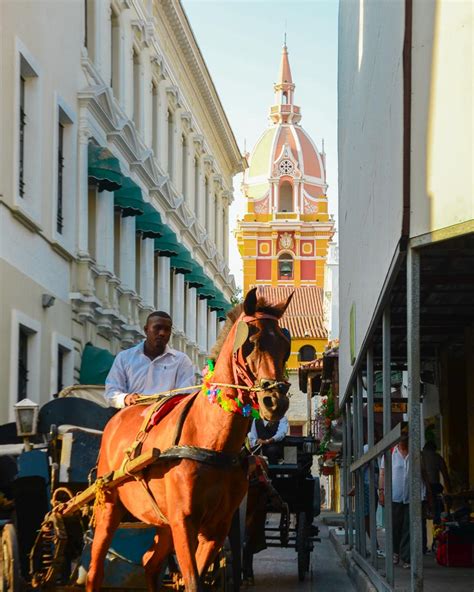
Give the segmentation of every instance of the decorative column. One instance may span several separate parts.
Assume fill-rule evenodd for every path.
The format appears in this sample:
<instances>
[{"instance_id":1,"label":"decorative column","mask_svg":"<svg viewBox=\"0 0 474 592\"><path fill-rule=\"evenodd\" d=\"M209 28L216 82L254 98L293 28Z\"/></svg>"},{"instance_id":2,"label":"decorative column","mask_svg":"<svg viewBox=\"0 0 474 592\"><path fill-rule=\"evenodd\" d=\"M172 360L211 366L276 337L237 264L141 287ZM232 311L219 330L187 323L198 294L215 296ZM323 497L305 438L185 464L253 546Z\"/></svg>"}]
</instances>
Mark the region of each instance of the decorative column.
<instances>
[{"instance_id":1,"label":"decorative column","mask_svg":"<svg viewBox=\"0 0 474 592\"><path fill-rule=\"evenodd\" d=\"M157 157L160 164L165 172L167 169L168 139L168 132L167 128L168 118L168 101L166 92L166 88L170 82L165 79L160 81L158 88L158 98L159 108L158 123L159 131L158 152Z\"/></svg>"},{"instance_id":2,"label":"decorative column","mask_svg":"<svg viewBox=\"0 0 474 592\"><path fill-rule=\"evenodd\" d=\"M157 296L157 301L155 305L157 310L160 310L171 314L170 292L170 258L163 256L157 256L157 274L155 280L157 284L156 292Z\"/></svg>"},{"instance_id":3,"label":"decorative column","mask_svg":"<svg viewBox=\"0 0 474 592\"><path fill-rule=\"evenodd\" d=\"M114 196L113 192L103 191L97 195L96 218L96 262L98 266L112 272L113 270L114 232L113 233L114 217Z\"/></svg>"},{"instance_id":4,"label":"decorative column","mask_svg":"<svg viewBox=\"0 0 474 592\"><path fill-rule=\"evenodd\" d=\"M79 134L78 163L78 173L77 177L78 181L77 220L77 250L79 257L89 257L88 248L88 146L91 135L89 129L80 129Z\"/></svg>"},{"instance_id":5,"label":"decorative column","mask_svg":"<svg viewBox=\"0 0 474 592\"><path fill-rule=\"evenodd\" d=\"M184 275L181 273L173 273L172 282L173 280L173 293L172 312L173 324L177 331L184 333L184 284Z\"/></svg>"},{"instance_id":6,"label":"decorative column","mask_svg":"<svg viewBox=\"0 0 474 592\"><path fill-rule=\"evenodd\" d=\"M212 311L208 310L208 335L207 348L209 352L214 345L216 341L217 333L217 315L216 311Z\"/></svg>"},{"instance_id":7,"label":"decorative column","mask_svg":"<svg viewBox=\"0 0 474 592\"><path fill-rule=\"evenodd\" d=\"M142 239L142 243L140 267L140 295L142 298L144 305L148 307L153 307L153 301L154 291L153 287L154 281L154 267L153 263L154 251L154 239L150 238Z\"/></svg>"},{"instance_id":8,"label":"decorative column","mask_svg":"<svg viewBox=\"0 0 474 592\"><path fill-rule=\"evenodd\" d=\"M203 185L202 176L202 159L201 159L203 147L203 136L196 134L193 136L194 156L191 160L192 162L192 172L190 184L191 191L190 192L191 198L189 203L191 210L195 212L197 219L201 222L201 201ZM194 165L194 157L198 161L197 162L197 171Z\"/></svg>"},{"instance_id":9,"label":"decorative column","mask_svg":"<svg viewBox=\"0 0 474 592\"><path fill-rule=\"evenodd\" d=\"M201 298L198 302L198 332L197 339L199 348L201 352L207 353L208 350L207 345L207 321L208 323L207 314L207 300Z\"/></svg>"},{"instance_id":10,"label":"decorative column","mask_svg":"<svg viewBox=\"0 0 474 592\"><path fill-rule=\"evenodd\" d=\"M186 335L189 341L196 344L197 305L196 307L197 295L196 288L186 286L186 316L185 329Z\"/></svg>"},{"instance_id":11,"label":"decorative column","mask_svg":"<svg viewBox=\"0 0 474 592\"><path fill-rule=\"evenodd\" d=\"M135 218L131 216L121 218L120 262L120 269L119 271L121 283L125 290L135 291L135 276L136 254L135 231Z\"/></svg>"}]
</instances>

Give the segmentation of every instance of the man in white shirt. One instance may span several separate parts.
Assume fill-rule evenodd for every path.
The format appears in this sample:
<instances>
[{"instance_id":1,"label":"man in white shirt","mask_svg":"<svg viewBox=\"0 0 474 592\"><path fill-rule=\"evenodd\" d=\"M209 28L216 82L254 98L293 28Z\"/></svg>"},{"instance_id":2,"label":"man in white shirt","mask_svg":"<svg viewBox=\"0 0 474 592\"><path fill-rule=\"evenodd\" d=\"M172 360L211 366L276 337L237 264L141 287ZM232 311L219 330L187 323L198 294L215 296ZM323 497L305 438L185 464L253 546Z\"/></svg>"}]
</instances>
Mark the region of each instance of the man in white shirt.
<instances>
[{"instance_id":1,"label":"man in white shirt","mask_svg":"<svg viewBox=\"0 0 474 592\"><path fill-rule=\"evenodd\" d=\"M408 435L403 435L398 445L393 448L392 455L392 509L393 531L393 560L396 565L401 559L403 563L403 567L409 567L410 563L410 528L409 505L409 478L408 474L409 468L408 439ZM382 457L380 465L379 484L379 501L382 506L385 506L385 491L384 487L385 481L384 458Z\"/></svg>"},{"instance_id":2,"label":"man in white shirt","mask_svg":"<svg viewBox=\"0 0 474 592\"><path fill-rule=\"evenodd\" d=\"M179 388L193 386L196 382L192 362L186 354L173 349L167 345L171 336L172 320L167 313L160 311L155 311L148 316L144 329L146 339L137 345L121 352L116 357L112 367L107 377L105 395L111 407L121 408L135 404L140 395L149 395Z\"/></svg>"},{"instance_id":3,"label":"man in white shirt","mask_svg":"<svg viewBox=\"0 0 474 592\"><path fill-rule=\"evenodd\" d=\"M252 448L259 444L262 445L262 451L263 455L268 457L270 464L276 464L282 456L283 450L282 442L288 431L288 420L285 416L278 421L270 421L259 419L253 421L251 429L248 435L250 444Z\"/></svg>"}]
</instances>

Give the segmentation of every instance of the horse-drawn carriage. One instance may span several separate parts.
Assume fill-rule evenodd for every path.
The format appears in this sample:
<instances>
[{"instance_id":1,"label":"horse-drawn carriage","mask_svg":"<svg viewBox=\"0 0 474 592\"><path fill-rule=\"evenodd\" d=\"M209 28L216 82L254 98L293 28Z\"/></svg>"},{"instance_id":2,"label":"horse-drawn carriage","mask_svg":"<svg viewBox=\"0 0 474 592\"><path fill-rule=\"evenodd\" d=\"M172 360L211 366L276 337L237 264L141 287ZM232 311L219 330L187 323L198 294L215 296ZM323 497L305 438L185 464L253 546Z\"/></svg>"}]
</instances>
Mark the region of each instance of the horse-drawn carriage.
<instances>
[{"instance_id":1,"label":"horse-drawn carriage","mask_svg":"<svg viewBox=\"0 0 474 592\"><path fill-rule=\"evenodd\" d=\"M253 416L259 415L268 420L280 419L288 407L288 384L284 379L284 366L290 352L290 341L277 325L289 302L271 305L256 297L256 290L250 290L243 304L230 312L216 349L216 365L210 364L202 386L186 397L146 399L117 413L90 400L89 394L84 398L67 396L50 401L39 411L39 439L30 450L5 456L12 474L11 492L15 505L19 553L15 549L13 521L6 521L2 534L2 589L17 591L20 587L20 565L23 576L33 588L78 590L85 584L87 592L109 589L157 590L162 585L193 592L207 588L224 590L237 589L241 574L233 580L228 560L230 545L226 541L238 509L247 489L247 461L241 450Z\"/></svg>"},{"instance_id":2,"label":"horse-drawn carriage","mask_svg":"<svg viewBox=\"0 0 474 592\"><path fill-rule=\"evenodd\" d=\"M249 486L247 514L247 531L244 537L243 568L244 579L253 584L253 555L266 547L285 547L294 548L297 554L298 579L303 582L310 568L310 557L319 531L317 526L313 525L313 521L320 513L320 487L319 478L311 473L313 457L318 447L315 439L310 436L287 436L283 441L283 458L280 463L270 464L257 455L257 466Z\"/></svg>"},{"instance_id":3,"label":"horse-drawn carriage","mask_svg":"<svg viewBox=\"0 0 474 592\"><path fill-rule=\"evenodd\" d=\"M107 408L102 392L104 387L81 386L65 389L59 397L43 406L39 413L38 433L30 450L23 450L23 445L17 441L5 444L6 439L13 440L11 426L2 426L5 435L0 450L0 467L10 476L3 486L7 493L2 519L2 553L0 590L16 592L26 587L66 590L82 589L90 561L90 548L92 540L93 505L98 489L94 474L104 426L116 410ZM106 556L103 589L120 590L145 590L146 586L141 559L152 543L155 535L155 528L135 520L130 515L119 525ZM215 590L234 590L230 547L227 542L207 574L207 583ZM171 557L163 572L161 586L165 589L183 590L183 584L175 558ZM157 459L153 451L130 464L127 471L130 476ZM105 478L111 487L121 482L127 475L117 471ZM63 508L61 512L53 511L59 507Z\"/></svg>"},{"instance_id":4,"label":"horse-drawn carriage","mask_svg":"<svg viewBox=\"0 0 474 592\"><path fill-rule=\"evenodd\" d=\"M15 437L13 424L0 426L0 470L3 476L0 486L5 492L0 522L2 549L0 561L0 592L17 592L32 588L74 591L83 589L90 562L94 505L97 492L95 473L103 429L116 410L108 408L103 393L103 387L78 385L63 390L59 396L42 407L39 412L37 434L25 449L19 438ZM141 559L153 542L156 528L127 516L117 529L105 559L103 590L147 590ZM235 592L234 575L230 545L227 541L206 575L206 581L211 589ZM161 589L180 590L185 589L175 557L171 556L161 575ZM132 463L127 470L129 476L156 460L153 452ZM112 488L128 476L117 470L105 479Z\"/></svg>"}]
</instances>

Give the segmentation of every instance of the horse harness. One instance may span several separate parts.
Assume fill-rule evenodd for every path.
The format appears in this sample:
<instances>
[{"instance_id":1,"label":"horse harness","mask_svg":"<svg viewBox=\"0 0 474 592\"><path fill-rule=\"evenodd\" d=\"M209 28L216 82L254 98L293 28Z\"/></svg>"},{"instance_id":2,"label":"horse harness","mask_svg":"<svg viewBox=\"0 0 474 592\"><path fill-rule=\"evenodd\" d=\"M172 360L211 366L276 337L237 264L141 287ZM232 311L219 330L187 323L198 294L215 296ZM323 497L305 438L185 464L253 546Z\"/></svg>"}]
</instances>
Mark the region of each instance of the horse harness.
<instances>
[{"instance_id":1,"label":"horse harness","mask_svg":"<svg viewBox=\"0 0 474 592\"><path fill-rule=\"evenodd\" d=\"M184 424L190 410L200 391L189 394L183 407L176 426L172 446L160 453L157 462L187 459L224 469L243 468L250 453L244 446L239 453L231 453L195 446L179 444ZM159 507L142 473L137 474L127 473L127 464L140 454L145 440L153 425L151 421L154 414L178 394L159 396L157 401L151 405L131 446L125 450L125 456L120 469L141 484L156 514L166 524L170 523ZM278 388L281 383L276 381L266 388L255 386L255 378L251 372L241 350L248 336L248 328L247 331L241 331L240 343L234 343L233 360L233 372L235 384L228 384L214 383L219 386L231 387L237 390L239 396L243 396L243 391L249 391L254 397L256 392L274 387ZM263 318L278 320L277 317L263 313L256 313L255 316L241 315L238 322L244 324ZM245 383L239 385L239 380Z\"/></svg>"}]
</instances>

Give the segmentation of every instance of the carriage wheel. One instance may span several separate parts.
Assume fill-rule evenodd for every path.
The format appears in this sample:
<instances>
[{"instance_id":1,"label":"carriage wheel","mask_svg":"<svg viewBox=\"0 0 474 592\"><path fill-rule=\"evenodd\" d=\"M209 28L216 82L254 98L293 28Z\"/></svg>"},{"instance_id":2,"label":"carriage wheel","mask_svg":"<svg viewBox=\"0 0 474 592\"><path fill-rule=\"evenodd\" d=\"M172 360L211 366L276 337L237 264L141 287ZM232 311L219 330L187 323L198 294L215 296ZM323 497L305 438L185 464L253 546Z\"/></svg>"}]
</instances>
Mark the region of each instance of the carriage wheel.
<instances>
[{"instance_id":1,"label":"carriage wheel","mask_svg":"<svg viewBox=\"0 0 474 592\"><path fill-rule=\"evenodd\" d=\"M283 547L287 547L289 543L290 514L288 504L283 502L282 506L280 522L279 528L280 536L280 542Z\"/></svg>"},{"instance_id":2,"label":"carriage wheel","mask_svg":"<svg viewBox=\"0 0 474 592\"><path fill-rule=\"evenodd\" d=\"M6 524L3 528L1 534L1 546L0 569L0 592L19 592L21 588L20 561L15 527L11 524Z\"/></svg>"},{"instance_id":3,"label":"carriage wheel","mask_svg":"<svg viewBox=\"0 0 474 592\"><path fill-rule=\"evenodd\" d=\"M300 512L298 515L298 520L296 538L296 549L298 556L298 578L302 583L305 579L306 573L309 569L310 559L310 552L308 547L307 534L307 521L305 512Z\"/></svg>"},{"instance_id":4,"label":"carriage wheel","mask_svg":"<svg viewBox=\"0 0 474 592\"><path fill-rule=\"evenodd\" d=\"M46 517L42 524L30 554L30 571L32 588L44 588L53 586L61 576L64 568L64 554L67 543L67 534L63 518L59 514L52 511Z\"/></svg>"}]
</instances>

